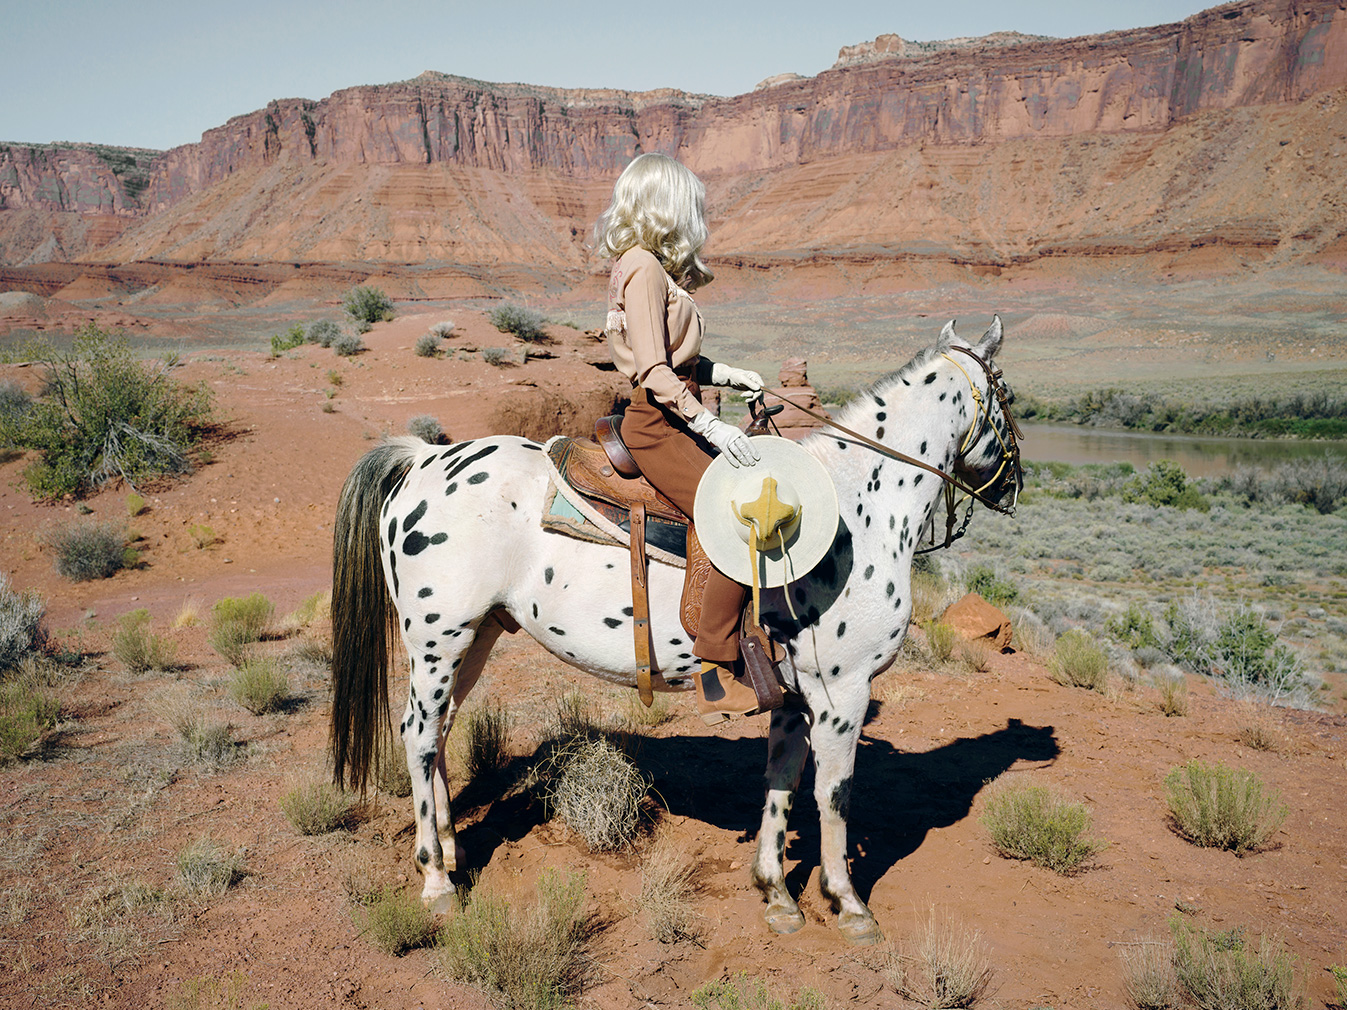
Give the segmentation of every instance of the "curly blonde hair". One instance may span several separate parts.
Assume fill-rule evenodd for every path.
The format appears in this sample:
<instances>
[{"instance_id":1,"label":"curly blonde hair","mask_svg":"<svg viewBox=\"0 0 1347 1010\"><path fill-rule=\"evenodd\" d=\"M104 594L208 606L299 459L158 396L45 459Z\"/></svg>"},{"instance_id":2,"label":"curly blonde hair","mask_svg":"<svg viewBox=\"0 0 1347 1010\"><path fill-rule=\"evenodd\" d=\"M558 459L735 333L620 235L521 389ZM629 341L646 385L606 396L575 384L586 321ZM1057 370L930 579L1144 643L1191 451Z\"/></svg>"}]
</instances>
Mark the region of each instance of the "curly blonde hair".
<instances>
[{"instance_id":1,"label":"curly blonde hair","mask_svg":"<svg viewBox=\"0 0 1347 1010\"><path fill-rule=\"evenodd\" d=\"M701 260L699 255L709 235L704 212L705 188L696 175L675 159L655 152L638 156L627 166L615 184L611 203L596 222L594 233L597 251L604 256L619 256L637 245L653 253L676 283L690 290L710 282L714 276Z\"/></svg>"}]
</instances>

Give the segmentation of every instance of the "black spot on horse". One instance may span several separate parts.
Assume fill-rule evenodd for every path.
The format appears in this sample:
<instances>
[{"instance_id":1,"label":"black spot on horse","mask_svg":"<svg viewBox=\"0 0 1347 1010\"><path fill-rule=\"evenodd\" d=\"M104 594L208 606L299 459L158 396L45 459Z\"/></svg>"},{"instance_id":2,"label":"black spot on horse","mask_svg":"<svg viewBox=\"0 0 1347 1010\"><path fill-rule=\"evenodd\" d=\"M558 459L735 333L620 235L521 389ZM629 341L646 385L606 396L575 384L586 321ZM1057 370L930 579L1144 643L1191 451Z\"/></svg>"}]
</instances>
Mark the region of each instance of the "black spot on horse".
<instances>
[{"instance_id":1,"label":"black spot on horse","mask_svg":"<svg viewBox=\"0 0 1347 1010\"><path fill-rule=\"evenodd\" d=\"M849 815L849 809L852 785L852 776L848 776L834 786L829 799L829 806L836 815L845 820Z\"/></svg>"},{"instance_id":2,"label":"black spot on horse","mask_svg":"<svg viewBox=\"0 0 1347 1010\"><path fill-rule=\"evenodd\" d=\"M924 380L924 384L930 384L935 380L937 376L937 372L931 372L926 376Z\"/></svg>"},{"instance_id":3,"label":"black spot on horse","mask_svg":"<svg viewBox=\"0 0 1347 1010\"><path fill-rule=\"evenodd\" d=\"M418 598L426 598L433 595L433 587L424 587L418 590Z\"/></svg>"},{"instance_id":4,"label":"black spot on horse","mask_svg":"<svg viewBox=\"0 0 1347 1010\"><path fill-rule=\"evenodd\" d=\"M432 624L437 622L441 616L439 613L428 613L424 619L427 624Z\"/></svg>"},{"instance_id":5,"label":"black spot on horse","mask_svg":"<svg viewBox=\"0 0 1347 1010\"><path fill-rule=\"evenodd\" d=\"M471 464L493 453L500 446L494 445L490 445L458 462L453 468L446 473L446 479L451 479Z\"/></svg>"},{"instance_id":6,"label":"black spot on horse","mask_svg":"<svg viewBox=\"0 0 1347 1010\"><path fill-rule=\"evenodd\" d=\"M406 555L413 556L419 554L432 544L431 538L427 537L418 531L414 530L406 535L402 546L402 550Z\"/></svg>"},{"instance_id":7,"label":"black spot on horse","mask_svg":"<svg viewBox=\"0 0 1347 1010\"><path fill-rule=\"evenodd\" d=\"M886 596L891 596L894 594L896 587L894 582L891 581L886 584Z\"/></svg>"},{"instance_id":8,"label":"black spot on horse","mask_svg":"<svg viewBox=\"0 0 1347 1010\"><path fill-rule=\"evenodd\" d=\"M476 485L481 483L488 479L489 473L485 471L481 471L471 476L466 480L469 485Z\"/></svg>"},{"instance_id":9,"label":"black spot on horse","mask_svg":"<svg viewBox=\"0 0 1347 1010\"><path fill-rule=\"evenodd\" d=\"M922 454L926 454L928 442L924 439L921 444L919 452Z\"/></svg>"},{"instance_id":10,"label":"black spot on horse","mask_svg":"<svg viewBox=\"0 0 1347 1010\"><path fill-rule=\"evenodd\" d=\"M428 509L428 500L422 499L419 503L403 520L402 527L404 533L408 531L417 524L421 518L423 518Z\"/></svg>"},{"instance_id":11,"label":"black spot on horse","mask_svg":"<svg viewBox=\"0 0 1347 1010\"><path fill-rule=\"evenodd\" d=\"M544 575L545 583L549 585L552 583L554 576L554 569L550 566L545 569Z\"/></svg>"},{"instance_id":12,"label":"black spot on horse","mask_svg":"<svg viewBox=\"0 0 1347 1010\"><path fill-rule=\"evenodd\" d=\"M610 628L618 628L622 623L622 621L618 619L610 617L603 618L603 623Z\"/></svg>"},{"instance_id":13,"label":"black spot on horse","mask_svg":"<svg viewBox=\"0 0 1347 1010\"><path fill-rule=\"evenodd\" d=\"M447 487L445 491L446 496L450 495L456 491L458 486L456 482L451 482Z\"/></svg>"},{"instance_id":14,"label":"black spot on horse","mask_svg":"<svg viewBox=\"0 0 1347 1010\"><path fill-rule=\"evenodd\" d=\"M389 523L387 534L387 542L391 548L394 543L397 531L397 520L395 516Z\"/></svg>"},{"instance_id":15,"label":"black spot on horse","mask_svg":"<svg viewBox=\"0 0 1347 1010\"><path fill-rule=\"evenodd\" d=\"M882 424L877 428L875 438L878 439L883 439L885 434L885 428Z\"/></svg>"},{"instance_id":16,"label":"black spot on horse","mask_svg":"<svg viewBox=\"0 0 1347 1010\"><path fill-rule=\"evenodd\" d=\"M877 413L876 418L877 421L882 422L886 420L886 412L882 411Z\"/></svg>"},{"instance_id":17,"label":"black spot on horse","mask_svg":"<svg viewBox=\"0 0 1347 1010\"><path fill-rule=\"evenodd\" d=\"M884 399L875 394L874 399L876 404L881 407L885 407L886 403Z\"/></svg>"},{"instance_id":18,"label":"black spot on horse","mask_svg":"<svg viewBox=\"0 0 1347 1010\"><path fill-rule=\"evenodd\" d=\"M840 673L840 665L834 665L830 671L830 675L834 677L838 676Z\"/></svg>"},{"instance_id":19,"label":"black spot on horse","mask_svg":"<svg viewBox=\"0 0 1347 1010\"><path fill-rule=\"evenodd\" d=\"M426 654L424 657L424 662L428 664L437 663L442 659L438 655L430 654Z\"/></svg>"},{"instance_id":20,"label":"black spot on horse","mask_svg":"<svg viewBox=\"0 0 1347 1010\"><path fill-rule=\"evenodd\" d=\"M554 634L559 636L563 636L567 633L558 627L554 626L549 626L549 631Z\"/></svg>"},{"instance_id":21,"label":"black spot on horse","mask_svg":"<svg viewBox=\"0 0 1347 1010\"><path fill-rule=\"evenodd\" d=\"M629 617L633 616L633 607L625 607L621 610L624 615Z\"/></svg>"},{"instance_id":22,"label":"black spot on horse","mask_svg":"<svg viewBox=\"0 0 1347 1010\"><path fill-rule=\"evenodd\" d=\"M865 570L863 574L864 579L869 580L873 576L874 570L874 565L868 565Z\"/></svg>"},{"instance_id":23,"label":"black spot on horse","mask_svg":"<svg viewBox=\"0 0 1347 1010\"><path fill-rule=\"evenodd\" d=\"M428 864L430 857L426 847L422 847L418 850L416 858L418 863L424 866Z\"/></svg>"}]
</instances>

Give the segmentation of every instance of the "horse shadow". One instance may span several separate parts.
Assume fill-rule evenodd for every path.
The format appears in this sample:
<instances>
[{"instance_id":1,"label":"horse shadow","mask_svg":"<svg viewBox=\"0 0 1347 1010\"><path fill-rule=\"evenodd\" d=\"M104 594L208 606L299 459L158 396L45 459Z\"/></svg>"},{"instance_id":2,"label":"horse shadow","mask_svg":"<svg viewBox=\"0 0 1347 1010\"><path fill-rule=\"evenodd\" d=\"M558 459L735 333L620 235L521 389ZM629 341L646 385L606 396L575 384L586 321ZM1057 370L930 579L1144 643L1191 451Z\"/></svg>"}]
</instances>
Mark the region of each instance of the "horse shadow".
<instances>
[{"instance_id":1,"label":"horse shadow","mask_svg":"<svg viewBox=\"0 0 1347 1010\"><path fill-rule=\"evenodd\" d=\"M981 788L1020 761L1047 762L1060 754L1053 726L1032 726L1011 718L1005 727L973 737L961 737L926 752L903 752L887 741L862 736L857 752L848 829L848 850L853 859L853 883L864 898L896 863L917 850L931 830L952 825L967 817ZM740 842L753 841L761 821L763 796L761 772L766 763L766 738L672 737L628 737L626 751L637 766L652 778L652 789L668 812L740 833ZM482 817L458 832L475 865L485 865L501 843L520 840L547 818L540 802L525 790L490 802L485 791L470 789L455 800L457 810L488 807ZM801 890L819 859L819 816L813 796L813 766L808 761L791 816L792 837L787 846L786 857L797 862L786 878L793 892Z\"/></svg>"}]
</instances>

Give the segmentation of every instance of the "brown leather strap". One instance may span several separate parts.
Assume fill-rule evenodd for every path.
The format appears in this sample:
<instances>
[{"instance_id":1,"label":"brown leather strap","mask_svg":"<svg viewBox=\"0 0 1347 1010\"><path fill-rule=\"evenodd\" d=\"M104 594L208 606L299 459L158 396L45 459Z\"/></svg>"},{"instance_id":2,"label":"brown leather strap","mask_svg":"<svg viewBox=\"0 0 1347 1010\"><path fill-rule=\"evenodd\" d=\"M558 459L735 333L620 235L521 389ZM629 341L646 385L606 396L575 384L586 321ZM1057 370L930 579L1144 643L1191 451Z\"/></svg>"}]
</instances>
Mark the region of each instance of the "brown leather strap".
<instances>
[{"instance_id":1,"label":"brown leather strap","mask_svg":"<svg viewBox=\"0 0 1347 1010\"><path fill-rule=\"evenodd\" d=\"M638 693L642 702L647 708L653 704L653 692L651 682L651 646L649 622L649 606L645 541L645 504L635 502L630 508L630 542L632 575L633 627Z\"/></svg>"}]
</instances>

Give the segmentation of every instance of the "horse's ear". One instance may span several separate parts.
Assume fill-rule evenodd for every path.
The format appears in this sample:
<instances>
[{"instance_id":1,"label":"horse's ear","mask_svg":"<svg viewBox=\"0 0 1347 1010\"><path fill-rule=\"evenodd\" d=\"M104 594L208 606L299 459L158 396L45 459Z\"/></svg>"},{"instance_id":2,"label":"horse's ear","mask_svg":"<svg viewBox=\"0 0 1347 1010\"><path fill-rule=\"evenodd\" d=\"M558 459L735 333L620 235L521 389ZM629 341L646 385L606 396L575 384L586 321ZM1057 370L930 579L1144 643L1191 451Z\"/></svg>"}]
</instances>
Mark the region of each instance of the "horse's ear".
<instances>
[{"instance_id":1,"label":"horse's ear","mask_svg":"<svg viewBox=\"0 0 1347 1010\"><path fill-rule=\"evenodd\" d=\"M937 343L937 348L941 351L947 350L953 341L958 336L955 332L955 324L956 320L952 319L945 324L940 333Z\"/></svg>"},{"instance_id":2,"label":"horse's ear","mask_svg":"<svg viewBox=\"0 0 1347 1010\"><path fill-rule=\"evenodd\" d=\"M979 355L984 360L990 360L998 351L1003 339L1003 325L998 315L994 315L992 324L983 336L976 349Z\"/></svg>"}]
</instances>

